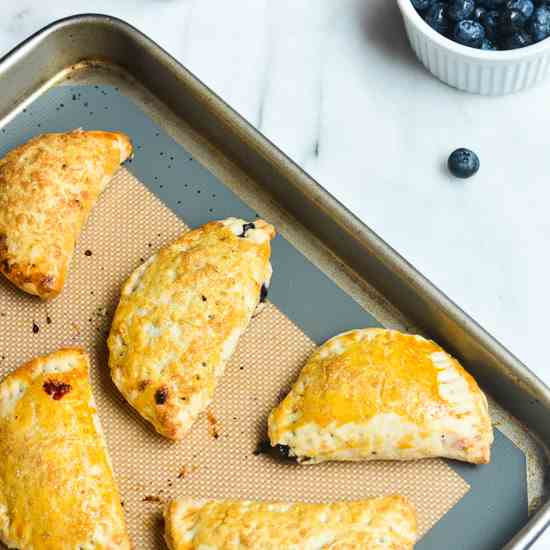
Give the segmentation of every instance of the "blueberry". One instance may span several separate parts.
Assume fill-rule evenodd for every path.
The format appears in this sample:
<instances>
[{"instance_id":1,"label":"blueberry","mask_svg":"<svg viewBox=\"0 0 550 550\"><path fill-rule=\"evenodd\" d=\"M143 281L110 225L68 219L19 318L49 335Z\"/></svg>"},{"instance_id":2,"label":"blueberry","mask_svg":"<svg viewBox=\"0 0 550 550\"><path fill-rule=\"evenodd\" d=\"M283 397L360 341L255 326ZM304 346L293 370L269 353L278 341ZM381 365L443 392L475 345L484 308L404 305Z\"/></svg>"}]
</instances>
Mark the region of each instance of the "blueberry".
<instances>
[{"instance_id":1,"label":"blueberry","mask_svg":"<svg viewBox=\"0 0 550 550\"><path fill-rule=\"evenodd\" d=\"M506 1L507 0L478 0L478 5L490 10L498 9L503 6Z\"/></svg>"},{"instance_id":2,"label":"blueberry","mask_svg":"<svg viewBox=\"0 0 550 550\"><path fill-rule=\"evenodd\" d=\"M521 11L514 9L505 8L500 14L498 31L503 36L507 36L515 33L523 29L527 19Z\"/></svg>"},{"instance_id":3,"label":"blueberry","mask_svg":"<svg viewBox=\"0 0 550 550\"><path fill-rule=\"evenodd\" d=\"M490 51L497 50L496 46L489 40L486 37L482 42L480 49L482 50L486 50Z\"/></svg>"},{"instance_id":4,"label":"blueberry","mask_svg":"<svg viewBox=\"0 0 550 550\"><path fill-rule=\"evenodd\" d=\"M411 0L411 2L414 8L418 11L423 11L425 10L433 4L435 0Z\"/></svg>"},{"instance_id":5,"label":"blueberry","mask_svg":"<svg viewBox=\"0 0 550 550\"><path fill-rule=\"evenodd\" d=\"M538 42L550 36L550 8L546 6L541 6L536 8L532 17L528 24L528 30L531 34L534 41Z\"/></svg>"},{"instance_id":6,"label":"blueberry","mask_svg":"<svg viewBox=\"0 0 550 550\"><path fill-rule=\"evenodd\" d=\"M466 20L460 21L455 25L453 32L453 39L457 42L466 46L474 48L480 48L485 37L485 32L484 28L480 23L470 20Z\"/></svg>"},{"instance_id":7,"label":"blueberry","mask_svg":"<svg viewBox=\"0 0 550 550\"><path fill-rule=\"evenodd\" d=\"M499 12L495 10L491 10L482 15L480 22L483 26L485 30L486 37L490 40L494 42L498 39Z\"/></svg>"},{"instance_id":8,"label":"blueberry","mask_svg":"<svg viewBox=\"0 0 550 550\"><path fill-rule=\"evenodd\" d=\"M528 19L533 15L534 9L534 5L532 0L507 0L506 4L506 8L511 9L516 9L520 11Z\"/></svg>"},{"instance_id":9,"label":"blueberry","mask_svg":"<svg viewBox=\"0 0 550 550\"><path fill-rule=\"evenodd\" d=\"M550 7L546 6L540 6L535 9L532 20L544 24L550 23Z\"/></svg>"},{"instance_id":10,"label":"blueberry","mask_svg":"<svg viewBox=\"0 0 550 550\"><path fill-rule=\"evenodd\" d=\"M474 18L476 21L480 21L483 16L487 11L486 8L479 6L475 8L474 13Z\"/></svg>"},{"instance_id":11,"label":"blueberry","mask_svg":"<svg viewBox=\"0 0 550 550\"><path fill-rule=\"evenodd\" d=\"M449 27L449 22L447 14L447 4L443 2L437 2L430 6L424 15L425 21L435 30L441 34L447 34Z\"/></svg>"},{"instance_id":12,"label":"blueberry","mask_svg":"<svg viewBox=\"0 0 550 550\"><path fill-rule=\"evenodd\" d=\"M527 32L521 30L509 35L503 40L501 44L503 49L509 50L514 49L522 48L530 45L533 43L532 38Z\"/></svg>"},{"instance_id":13,"label":"blueberry","mask_svg":"<svg viewBox=\"0 0 550 550\"><path fill-rule=\"evenodd\" d=\"M474 0L451 0L448 4L448 15L449 19L456 22L468 19L471 17L475 9L475 4Z\"/></svg>"},{"instance_id":14,"label":"blueberry","mask_svg":"<svg viewBox=\"0 0 550 550\"><path fill-rule=\"evenodd\" d=\"M478 172L480 165L478 156L471 150L464 148L459 148L451 154L448 160L448 167L451 173L456 177L464 179L469 178Z\"/></svg>"}]
</instances>

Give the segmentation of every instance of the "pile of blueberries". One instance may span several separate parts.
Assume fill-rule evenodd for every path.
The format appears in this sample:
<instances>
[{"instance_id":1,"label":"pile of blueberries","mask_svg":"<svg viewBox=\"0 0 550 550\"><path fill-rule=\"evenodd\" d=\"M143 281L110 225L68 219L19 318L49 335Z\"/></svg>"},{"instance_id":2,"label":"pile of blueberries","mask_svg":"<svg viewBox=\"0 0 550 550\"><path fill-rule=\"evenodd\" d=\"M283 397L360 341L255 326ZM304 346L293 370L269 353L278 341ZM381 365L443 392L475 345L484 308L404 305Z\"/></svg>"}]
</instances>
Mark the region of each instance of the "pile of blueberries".
<instances>
[{"instance_id":1,"label":"pile of blueberries","mask_svg":"<svg viewBox=\"0 0 550 550\"><path fill-rule=\"evenodd\" d=\"M412 4L428 24L438 32L454 41L469 47L485 50L507 50L521 48L550 37L550 0L411 0Z\"/></svg>"}]
</instances>

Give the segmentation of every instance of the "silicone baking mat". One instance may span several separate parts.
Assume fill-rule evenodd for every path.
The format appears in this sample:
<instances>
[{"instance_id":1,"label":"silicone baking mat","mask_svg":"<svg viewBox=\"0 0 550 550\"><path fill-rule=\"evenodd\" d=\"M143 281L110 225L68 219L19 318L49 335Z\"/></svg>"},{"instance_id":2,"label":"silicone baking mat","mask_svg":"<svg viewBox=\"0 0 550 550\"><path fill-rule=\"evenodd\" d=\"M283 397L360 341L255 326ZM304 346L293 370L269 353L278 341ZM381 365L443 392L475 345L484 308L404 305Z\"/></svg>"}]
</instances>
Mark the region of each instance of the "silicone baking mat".
<instances>
[{"instance_id":1,"label":"silicone baking mat","mask_svg":"<svg viewBox=\"0 0 550 550\"><path fill-rule=\"evenodd\" d=\"M286 392L314 347L342 330L380 324L280 234L274 242L272 260L274 272L268 307L252 321L227 369L210 410L195 425L184 441L175 444L162 438L126 404L109 379L105 341L121 284L133 269L159 247L190 228L210 220L234 216L253 219L259 216L113 86L62 86L44 94L2 130L1 154L38 133L76 128L125 130L135 143L135 158L116 176L96 206L78 244L67 285L61 296L47 305L21 293L4 280L0 283L0 329L2 336L0 374L7 373L30 358L67 345L82 345L92 354L92 383L134 545L139 549L163 548L160 514L164 500L178 496L319 501L360 498L397 493L410 497L417 507L422 536L417 549L491 549L500 547L528 518L524 454L498 431L491 465L475 467L442 460L430 460L407 463L376 462L357 464L335 463L312 466L287 465L253 452L265 436L267 414Z\"/></svg>"}]
</instances>

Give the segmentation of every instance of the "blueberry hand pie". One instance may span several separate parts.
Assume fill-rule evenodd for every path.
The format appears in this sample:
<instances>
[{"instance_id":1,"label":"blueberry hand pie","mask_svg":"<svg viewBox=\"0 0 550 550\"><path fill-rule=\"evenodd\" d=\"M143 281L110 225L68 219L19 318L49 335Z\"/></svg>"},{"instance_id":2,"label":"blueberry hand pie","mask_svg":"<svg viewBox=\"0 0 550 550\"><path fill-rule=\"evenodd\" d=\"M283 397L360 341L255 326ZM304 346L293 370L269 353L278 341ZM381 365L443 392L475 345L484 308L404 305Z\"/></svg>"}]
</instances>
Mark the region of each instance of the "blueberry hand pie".
<instances>
[{"instance_id":1,"label":"blueberry hand pie","mask_svg":"<svg viewBox=\"0 0 550 550\"><path fill-rule=\"evenodd\" d=\"M89 362L86 353L77 349L65 349L33 360L6 377L0 384L0 541L10 548L25 550L129 550L130 546L122 508L96 411L88 377Z\"/></svg>"},{"instance_id":2,"label":"blueberry hand pie","mask_svg":"<svg viewBox=\"0 0 550 550\"><path fill-rule=\"evenodd\" d=\"M170 245L165 247L134 271L124 286L108 340L111 374L114 382L129 403L165 437L180 440L190 428L196 418L210 404L218 380L258 305L264 300L271 276L270 243L275 234L274 227L261 220L251 223L232 218L213 222L187 233Z\"/></svg>"},{"instance_id":3,"label":"blueberry hand pie","mask_svg":"<svg viewBox=\"0 0 550 550\"><path fill-rule=\"evenodd\" d=\"M90 212L97 199L119 167L132 154L132 146L127 136L121 133L76 130L66 133L41 135L8 153L0 162L0 271L13 283L25 292L47 299L55 297L62 290L76 242Z\"/></svg>"},{"instance_id":4,"label":"blueberry hand pie","mask_svg":"<svg viewBox=\"0 0 550 550\"><path fill-rule=\"evenodd\" d=\"M270 414L268 428L271 445L302 463L315 463L333 460L355 461L384 459L407 460L431 457L445 457L478 464L489 463L493 433L486 398L475 381L458 362L435 343L421 337L382 329L366 329L348 332L335 337L318 348L310 358L287 396Z\"/></svg>"},{"instance_id":5,"label":"blueberry hand pie","mask_svg":"<svg viewBox=\"0 0 550 550\"><path fill-rule=\"evenodd\" d=\"M182 500L170 502L165 511L165 537L170 550L235 550L239 549L258 550L337 550L412 550L416 540L416 521L414 509L403 497L395 496L352 502L338 502L329 504L275 503L244 501L208 501Z\"/></svg>"}]
</instances>

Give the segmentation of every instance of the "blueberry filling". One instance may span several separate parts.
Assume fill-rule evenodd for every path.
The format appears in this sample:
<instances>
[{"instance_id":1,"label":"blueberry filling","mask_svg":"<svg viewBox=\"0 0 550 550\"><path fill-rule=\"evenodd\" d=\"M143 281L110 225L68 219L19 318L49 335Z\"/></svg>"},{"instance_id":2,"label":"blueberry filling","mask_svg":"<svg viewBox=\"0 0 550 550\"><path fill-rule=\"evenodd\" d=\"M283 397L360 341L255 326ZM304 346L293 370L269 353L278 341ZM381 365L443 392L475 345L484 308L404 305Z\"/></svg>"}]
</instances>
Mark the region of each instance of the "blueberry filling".
<instances>
[{"instance_id":1,"label":"blueberry filling","mask_svg":"<svg viewBox=\"0 0 550 550\"><path fill-rule=\"evenodd\" d=\"M256 455L265 454L272 457L285 460L294 459L291 455L290 446L278 444L272 447L269 441L261 441L256 449L253 454Z\"/></svg>"},{"instance_id":2,"label":"blueberry filling","mask_svg":"<svg viewBox=\"0 0 550 550\"><path fill-rule=\"evenodd\" d=\"M246 236L246 232L251 229L255 229L255 224L253 223L246 223L241 227L243 227L243 231L242 234L239 235L239 237L243 238Z\"/></svg>"},{"instance_id":3,"label":"blueberry filling","mask_svg":"<svg viewBox=\"0 0 550 550\"><path fill-rule=\"evenodd\" d=\"M264 303L266 300L268 294L268 290L265 284L262 284L260 294L260 303Z\"/></svg>"}]
</instances>

